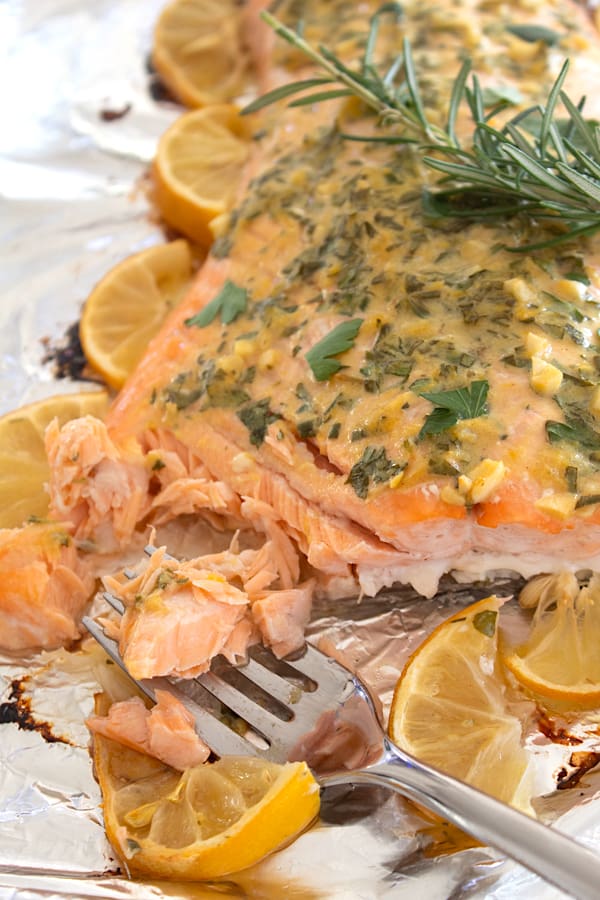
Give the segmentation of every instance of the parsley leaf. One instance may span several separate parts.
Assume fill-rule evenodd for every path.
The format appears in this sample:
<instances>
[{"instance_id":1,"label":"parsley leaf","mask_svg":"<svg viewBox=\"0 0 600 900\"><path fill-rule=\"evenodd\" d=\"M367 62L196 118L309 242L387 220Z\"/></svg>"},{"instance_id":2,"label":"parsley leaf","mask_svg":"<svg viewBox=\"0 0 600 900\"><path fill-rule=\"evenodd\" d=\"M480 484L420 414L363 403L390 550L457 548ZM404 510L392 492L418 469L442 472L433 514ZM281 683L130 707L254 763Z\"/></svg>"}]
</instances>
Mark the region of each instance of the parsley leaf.
<instances>
[{"instance_id":1,"label":"parsley leaf","mask_svg":"<svg viewBox=\"0 0 600 900\"><path fill-rule=\"evenodd\" d=\"M428 415L423 425L419 434L419 439L427 434L438 434L450 428L457 423L459 417L454 411L438 407Z\"/></svg>"},{"instance_id":2,"label":"parsley leaf","mask_svg":"<svg viewBox=\"0 0 600 900\"><path fill-rule=\"evenodd\" d=\"M578 444L586 448L593 449L597 449L600 442L600 435L584 423L573 419L567 419L566 423L550 420L545 422L546 432L550 443L554 443L565 440Z\"/></svg>"},{"instance_id":3,"label":"parsley leaf","mask_svg":"<svg viewBox=\"0 0 600 900\"><path fill-rule=\"evenodd\" d=\"M204 327L210 324L220 312L222 324L230 324L246 309L248 294L247 290L238 286L228 279L221 290L213 300L197 314L183 321L186 326Z\"/></svg>"},{"instance_id":4,"label":"parsley leaf","mask_svg":"<svg viewBox=\"0 0 600 900\"><path fill-rule=\"evenodd\" d=\"M364 320L358 318L342 322L307 352L305 357L311 368L316 381L325 381L342 368L342 364L334 357L345 352L353 347L355 339Z\"/></svg>"},{"instance_id":5,"label":"parsley leaf","mask_svg":"<svg viewBox=\"0 0 600 900\"><path fill-rule=\"evenodd\" d=\"M464 419L476 418L487 413L487 398L489 387L487 380L473 381L468 387L444 392L420 392L419 395L435 404L435 408L426 418L419 434L419 439L428 434L438 434L456 424L459 420Z\"/></svg>"},{"instance_id":6,"label":"parsley leaf","mask_svg":"<svg viewBox=\"0 0 600 900\"><path fill-rule=\"evenodd\" d=\"M364 451L359 461L353 465L346 482L350 484L359 498L364 500L367 496L371 479L375 483L382 483L388 481L403 471L407 463L397 464L389 460L384 447L367 446Z\"/></svg>"}]
</instances>

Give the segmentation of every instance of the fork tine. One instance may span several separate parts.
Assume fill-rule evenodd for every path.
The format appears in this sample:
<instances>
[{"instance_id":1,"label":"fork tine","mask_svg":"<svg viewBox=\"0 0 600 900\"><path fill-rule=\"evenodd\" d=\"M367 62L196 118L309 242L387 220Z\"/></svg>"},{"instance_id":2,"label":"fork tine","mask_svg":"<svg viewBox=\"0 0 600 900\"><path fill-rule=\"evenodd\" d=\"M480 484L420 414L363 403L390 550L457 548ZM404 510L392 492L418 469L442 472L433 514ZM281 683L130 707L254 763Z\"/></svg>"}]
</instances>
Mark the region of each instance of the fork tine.
<instances>
[{"instance_id":1,"label":"fork tine","mask_svg":"<svg viewBox=\"0 0 600 900\"><path fill-rule=\"evenodd\" d=\"M107 591L103 592L103 597L107 602L115 611L121 615L125 614L125 605L121 600L111 593Z\"/></svg>"},{"instance_id":2,"label":"fork tine","mask_svg":"<svg viewBox=\"0 0 600 900\"><path fill-rule=\"evenodd\" d=\"M89 632L111 658L151 700L155 701L155 689L163 689L169 692L182 702L194 718L197 733L204 740L217 756L235 755L250 756L261 755L271 759L271 754L231 729L211 712L198 704L171 682L164 678L137 681L131 677L120 654L117 642L107 636L94 620L87 616L82 621Z\"/></svg>"},{"instance_id":3,"label":"fork tine","mask_svg":"<svg viewBox=\"0 0 600 900\"><path fill-rule=\"evenodd\" d=\"M199 683L208 691L259 732L269 739L275 739L284 724L282 720L237 689L212 673L206 673L198 678Z\"/></svg>"},{"instance_id":4,"label":"fork tine","mask_svg":"<svg viewBox=\"0 0 600 900\"><path fill-rule=\"evenodd\" d=\"M278 675L254 659L249 657L246 663L237 667L238 671L250 681L262 689L277 701L286 706L293 705L297 700L297 686L292 684L284 678Z\"/></svg>"},{"instance_id":5,"label":"fork tine","mask_svg":"<svg viewBox=\"0 0 600 900\"><path fill-rule=\"evenodd\" d=\"M296 670L311 679L321 688L326 685L330 689L343 687L351 677L351 673L333 658L325 655L307 642L301 655L293 659L286 658L284 661L286 665Z\"/></svg>"}]
</instances>

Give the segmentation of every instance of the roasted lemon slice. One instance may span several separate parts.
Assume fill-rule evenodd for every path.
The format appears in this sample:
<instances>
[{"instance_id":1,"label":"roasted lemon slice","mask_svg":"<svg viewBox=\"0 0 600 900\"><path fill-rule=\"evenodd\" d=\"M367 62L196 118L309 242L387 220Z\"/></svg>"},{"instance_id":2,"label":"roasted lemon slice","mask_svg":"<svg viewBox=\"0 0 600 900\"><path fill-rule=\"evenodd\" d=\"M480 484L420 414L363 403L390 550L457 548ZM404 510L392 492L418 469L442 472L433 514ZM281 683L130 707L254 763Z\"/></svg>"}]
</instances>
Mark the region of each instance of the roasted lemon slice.
<instances>
[{"instance_id":1,"label":"roasted lemon slice","mask_svg":"<svg viewBox=\"0 0 600 900\"><path fill-rule=\"evenodd\" d=\"M102 417L108 408L108 394L104 391L94 391L55 396L27 405L0 418L0 528L19 527L29 516L43 518L47 512L49 499L44 487L49 478L49 468L44 447L44 432L50 422L56 417L61 425L70 420L87 414Z\"/></svg>"},{"instance_id":2,"label":"roasted lemon slice","mask_svg":"<svg viewBox=\"0 0 600 900\"><path fill-rule=\"evenodd\" d=\"M155 28L153 55L154 66L168 87L182 103L193 108L235 99L242 89L246 65L241 38L243 9L235 0L176 0L164 8Z\"/></svg>"},{"instance_id":3,"label":"roasted lemon slice","mask_svg":"<svg viewBox=\"0 0 600 900\"><path fill-rule=\"evenodd\" d=\"M170 243L158 245L127 258L108 272L91 293L85 304L80 324L80 336L85 355L91 366L101 374L108 384L117 389L121 387L145 351L149 341L159 329L169 311L178 304L191 280L192 268L192 253L186 240L178 240Z\"/></svg>"},{"instance_id":4,"label":"roasted lemon slice","mask_svg":"<svg viewBox=\"0 0 600 900\"><path fill-rule=\"evenodd\" d=\"M249 156L249 143L244 136L244 125L235 106L220 105L187 113L176 120L160 139L154 164L155 199L158 209L167 223L200 245L209 245L214 238L209 223L229 211L234 203L244 164Z\"/></svg>"},{"instance_id":5,"label":"roasted lemon slice","mask_svg":"<svg viewBox=\"0 0 600 900\"><path fill-rule=\"evenodd\" d=\"M291 841L313 821L319 810L319 788L305 763L274 764L258 758L230 757L195 767L179 773L144 755L97 735L94 739L94 762L103 797L105 825L109 840L128 871L137 875L197 881L220 877L246 868ZM97 706L102 713L107 707Z\"/></svg>"},{"instance_id":6,"label":"roasted lemon slice","mask_svg":"<svg viewBox=\"0 0 600 900\"><path fill-rule=\"evenodd\" d=\"M562 573L556 576L546 577L527 640L513 652L506 653L504 663L521 683L536 694L575 707L597 707L600 703L600 655L598 651L600 636L600 576L594 575L587 586L580 589L575 576L570 573Z\"/></svg>"},{"instance_id":7,"label":"roasted lemon slice","mask_svg":"<svg viewBox=\"0 0 600 900\"><path fill-rule=\"evenodd\" d=\"M520 721L508 712L505 685L499 670L496 627L498 612L503 602L494 596L472 605L441 624L410 658L397 685L390 714L389 733L398 746L422 760L522 810L529 811L530 791L528 758L522 745Z\"/></svg>"}]
</instances>

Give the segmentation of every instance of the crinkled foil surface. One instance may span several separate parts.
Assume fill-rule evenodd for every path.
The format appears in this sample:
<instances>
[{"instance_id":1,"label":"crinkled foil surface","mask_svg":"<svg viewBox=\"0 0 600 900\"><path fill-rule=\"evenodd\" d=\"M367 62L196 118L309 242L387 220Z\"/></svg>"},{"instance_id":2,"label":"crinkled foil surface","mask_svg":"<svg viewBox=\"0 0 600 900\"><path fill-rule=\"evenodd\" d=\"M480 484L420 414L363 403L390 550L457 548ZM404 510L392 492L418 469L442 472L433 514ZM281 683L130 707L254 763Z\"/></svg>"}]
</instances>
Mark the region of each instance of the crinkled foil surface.
<instances>
[{"instance_id":1,"label":"crinkled foil surface","mask_svg":"<svg viewBox=\"0 0 600 900\"><path fill-rule=\"evenodd\" d=\"M0 413L58 391L81 390L90 385L56 381L44 359L44 339L55 342L78 317L83 300L98 278L120 259L163 239L152 219L141 184L158 136L180 111L171 104L153 100L146 63L152 26L163 0L0 0L0 287ZM0 898L211 898L216 897L311 898L484 898L543 900L563 895L486 848L471 847L445 856L431 839L432 826L396 797L356 791L325 799L323 821L285 850L231 880L212 885L146 884L131 881L119 870L104 835L98 788L93 777L84 720L97 687L84 654L60 652L22 659L0 658ZM405 589L362 603L351 601L317 609L310 636L338 649L378 695L386 711L396 678L410 652L444 616L490 591L453 586L433 600L421 600ZM573 790L555 792L553 776L571 751L534 733L527 738L536 762L539 813L591 846L600 847L600 778L592 769ZM509 594L515 587L508 580L495 590ZM584 746L597 749L600 739L591 737Z\"/></svg>"}]
</instances>

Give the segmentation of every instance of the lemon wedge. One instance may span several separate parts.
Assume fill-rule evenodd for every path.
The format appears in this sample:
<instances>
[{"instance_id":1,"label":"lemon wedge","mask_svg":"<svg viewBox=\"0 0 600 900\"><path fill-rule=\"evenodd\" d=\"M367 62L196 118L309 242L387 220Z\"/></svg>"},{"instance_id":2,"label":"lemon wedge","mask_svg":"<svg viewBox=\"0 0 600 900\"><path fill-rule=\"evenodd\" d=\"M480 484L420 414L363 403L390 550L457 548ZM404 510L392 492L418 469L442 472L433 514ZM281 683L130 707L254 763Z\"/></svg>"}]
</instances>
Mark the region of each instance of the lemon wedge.
<instances>
[{"instance_id":1,"label":"lemon wedge","mask_svg":"<svg viewBox=\"0 0 600 900\"><path fill-rule=\"evenodd\" d=\"M536 608L528 637L522 645L505 655L504 662L520 683L536 694L572 706L597 707L600 703L600 656L598 652L600 637L600 576L594 575L587 586L580 588L574 575L570 573L561 573L556 576L547 577Z\"/></svg>"},{"instance_id":2,"label":"lemon wedge","mask_svg":"<svg viewBox=\"0 0 600 900\"><path fill-rule=\"evenodd\" d=\"M169 311L178 304L191 280L192 270L192 253L186 240L178 240L166 244L156 245L127 258L109 271L93 290L85 304L80 324L80 338L87 360L94 369L99 372L110 386L116 389L121 387L145 351L149 341L159 329Z\"/></svg>"},{"instance_id":3,"label":"lemon wedge","mask_svg":"<svg viewBox=\"0 0 600 900\"><path fill-rule=\"evenodd\" d=\"M99 735L94 735L94 769L102 791L105 825L108 838L127 871L135 875L194 881L216 878L242 870L290 842L314 820L319 810L319 787L305 763L276 764L253 757L225 757L214 763L207 763L179 773L157 761ZM96 703L96 711L104 715L108 705Z\"/></svg>"},{"instance_id":4,"label":"lemon wedge","mask_svg":"<svg viewBox=\"0 0 600 900\"><path fill-rule=\"evenodd\" d=\"M87 414L102 417L108 408L109 398L105 391L95 391L53 396L25 406L0 418L0 528L18 527L29 517L43 518L47 512L49 499L44 487L49 478L49 468L44 447L44 433L47 425L56 417L61 425L70 420Z\"/></svg>"},{"instance_id":5,"label":"lemon wedge","mask_svg":"<svg viewBox=\"0 0 600 900\"><path fill-rule=\"evenodd\" d=\"M249 143L244 136L244 125L235 106L220 105L187 113L176 120L160 139L153 167L156 205L166 222L192 240L202 245L209 245L214 238L209 223L229 211L234 203L243 168L249 154Z\"/></svg>"},{"instance_id":6,"label":"lemon wedge","mask_svg":"<svg viewBox=\"0 0 600 900\"><path fill-rule=\"evenodd\" d=\"M243 22L241 5L233 0L176 0L165 7L156 24L152 57L155 67L167 86L183 104L193 107L199 107L234 99L243 87L246 63L241 36Z\"/></svg>"},{"instance_id":7,"label":"lemon wedge","mask_svg":"<svg viewBox=\"0 0 600 900\"><path fill-rule=\"evenodd\" d=\"M417 650L409 660L396 687L390 714L389 731L392 740L401 748L422 760L524 811L529 811L531 791L528 759L521 740L521 722L507 710L506 688L499 669L496 623L503 601L493 596L474 604L442 623Z\"/></svg>"}]
</instances>

